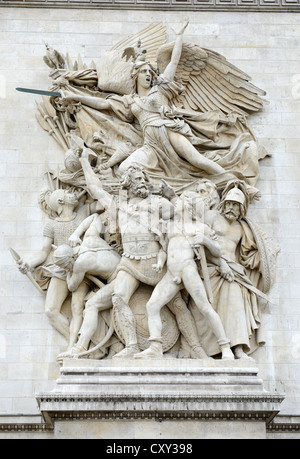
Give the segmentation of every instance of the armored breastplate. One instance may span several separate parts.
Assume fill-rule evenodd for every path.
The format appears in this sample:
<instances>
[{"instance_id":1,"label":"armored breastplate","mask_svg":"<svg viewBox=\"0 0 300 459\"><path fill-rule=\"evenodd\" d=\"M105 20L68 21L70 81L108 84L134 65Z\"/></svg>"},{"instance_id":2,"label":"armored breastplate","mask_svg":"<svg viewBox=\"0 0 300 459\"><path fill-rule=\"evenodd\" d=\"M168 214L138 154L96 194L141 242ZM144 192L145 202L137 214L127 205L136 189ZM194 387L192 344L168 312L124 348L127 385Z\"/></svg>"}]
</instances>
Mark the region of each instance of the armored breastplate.
<instances>
[{"instance_id":1,"label":"armored breastplate","mask_svg":"<svg viewBox=\"0 0 300 459\"><path fill-rule=\"evenodd\" d=\"M160 247L159 243L158 243L154 234L149 234L136 234L124 235L122 239L123 247L123 256L134 259L145 259L152 258L156 257Z\"/></svg>"},{"instance_id":2,"label":"armored breastplate","mask_svg":"<svg viewBox=\"0 0 300 459\"><path fill-rule=\"evenodd\" d=\"M145 97L141 97L141 98L137 96L134 98L134 102L132 106L132 111L134 115L138 120L143 130L147 125L160 125L162 120L161 119L160 108L164 105L166 105L167 101L164 95L160 93L157 89L153 90Z\"/></svg>"}]
</instances>

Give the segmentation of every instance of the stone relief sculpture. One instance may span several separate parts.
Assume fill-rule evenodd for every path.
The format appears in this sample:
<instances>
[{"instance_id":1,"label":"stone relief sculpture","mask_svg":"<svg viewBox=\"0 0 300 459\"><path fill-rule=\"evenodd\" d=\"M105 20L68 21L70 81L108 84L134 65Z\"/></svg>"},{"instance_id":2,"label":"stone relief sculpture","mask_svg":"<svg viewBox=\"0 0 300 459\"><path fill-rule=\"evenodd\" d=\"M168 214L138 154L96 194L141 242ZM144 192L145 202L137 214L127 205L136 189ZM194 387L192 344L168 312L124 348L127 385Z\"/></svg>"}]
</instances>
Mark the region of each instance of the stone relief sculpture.
<instances>
[{"instance_id":1,"label":"stone relief sculpture","mask_svg":"<svg viewBox=\"0 0 300 459\"><path fill-rule=\"evenodd\" d=\"M166 28L160 24L153 24L136 34L119 42L88 68L79 57L76 62L46 44L45 62L51 69L52 86L37 107L37 121L54 138L62 149L62 166L58 172L48 171L50 189L41 194L40 205L48 217L42 249L29 260L17 259L20 271L28 274L45 294L45 311L53 327L67 339L66 349L57 357L60 362L65 358L83 358L148 359L165 357L247 359L256 348L264 343L262 305L270 301L267 294L274 282L277 249L260 227L245 216L251 201L261 197L256 185L259 173L259 162L268 154L257 141L248 121L249 115L263 108L265 93L250 82L250 77L217 53L183 41L183 36L188 24L187 20L176 32L176 42L167 43ZM70 320L62 313L63 306L69 299L71 306Z\"/></svg>"},{"instance_id":2,"label":"stone relief sculpture","mask_svg":"<svg viewBox=\"0 0 300 459\"><path fill-rule=\"evenodd\" d=\"M249 199L244 182L238 181L230 181L224 189L221 202L218 209L206 209L205 220L210 227L215 231L222 255L222 262L228 264L225 268L215 262L208 267L211 288L213 293L213 306L220 316L236 358L247 358L247 354L251 348L250 342L260 345L264 342L263 334L261 328L261 320L260 301L272 302L263 292L267 290L260 284L262 269L261 264L266 256L271 259L273 251L277 252L265 235L265 241L256 239L256 234L252 231L246 216ZM206 342L206 348L209 354L214 354L214 350L209 351L207 327L201 327L200 323L204 319L199 317L198 329L201 336L201 342ZM199 316L195 307L191 304L191 309L195 317ZM268 255L263 252L271 250ZM262 234L262 229L256 229ZM236 326L233 324L237 318Z\"/></svg>"},{"instance_id":3,"label":"stone relief sculpture","mask_svg":"<svg viewBox=\"0 0 300 459\"><path fill-rule=\"evenodd\" d=\"M230 342L226 336L220 318L211 305L208 298L208 294L205 290L203 282L200 276L195 258L205 257L204 251L198 256L197 246L205 247L216 259L220 269L221 275L225 275L229 270L225 261L222 257L222 253L218 243L211 238L211 229L201 222L201 216L197 218L197 214L202 206L198 204L199 200L196 192L184 192L176 203L174 218L169 221L169 227L166 236L168 240L167 255L167 271L161 280L157 283L147 304L147 309L151 344L148 349L135 356L137 358L162 357L160 309L184 287L187 291L211 328L222 352L222 357L227 359L234 358L229 346ZM206 229L208 236L204 235Z\"/></svg>"},{"instance_id":4,"label":"stone relief sculpture","mask_svg":"<svg viewBox=\"0 0 300 459\"><path fill-rule=\"evenodd\" d=\"M68 242L68 238L87 215L88 215L90 206L86 204L80 206L77 212L75 210L79 203L76 193L63 189L59 189L52 192L48 200L48 207L58 215L53 219L49 219L44 228L43 234L44 238L43 244L39 252L34 255L31 259L24 262L21 258L18 263L20 271L24 273L34 270L35 278L42 288L46 289L45 310L46 314L54 328L64 336L69 341L69 348L73 345L76 340L82 319L82 313L84 305L84 299L89 290L88 284L85 282L78 283L76 289L72 290L72 299L71 303L72 317L70 326L67 319L61 312L61 308L69 293L66 277L66 271L53 262L52 244L59 246ZM96 207L94 203L92 206Z\"/></svg>"}]
</instances>

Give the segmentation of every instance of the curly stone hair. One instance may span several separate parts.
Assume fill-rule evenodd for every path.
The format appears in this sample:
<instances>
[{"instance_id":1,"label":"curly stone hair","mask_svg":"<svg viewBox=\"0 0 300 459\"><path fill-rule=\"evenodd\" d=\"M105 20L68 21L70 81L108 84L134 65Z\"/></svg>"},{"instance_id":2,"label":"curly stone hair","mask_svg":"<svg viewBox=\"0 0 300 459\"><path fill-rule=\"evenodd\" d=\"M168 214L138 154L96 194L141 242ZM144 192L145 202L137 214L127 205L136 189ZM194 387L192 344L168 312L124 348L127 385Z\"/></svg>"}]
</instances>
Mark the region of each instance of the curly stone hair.
<instances>
[{"instance_id":1,"label":"curly stone hair","mask_svg":"<svg viewBox=\"0 0 300 459\"><path fill-rule=\"evenodd\" d=\"M143 167L136 163L132 163L124 173L122 177L121 186L122 189L129 189L132 183L132 178L134 173L137 172L141 172L143 175L146 183L150 191L152 189L152 185L149 176Z\"/></svg>"}]
</instances>

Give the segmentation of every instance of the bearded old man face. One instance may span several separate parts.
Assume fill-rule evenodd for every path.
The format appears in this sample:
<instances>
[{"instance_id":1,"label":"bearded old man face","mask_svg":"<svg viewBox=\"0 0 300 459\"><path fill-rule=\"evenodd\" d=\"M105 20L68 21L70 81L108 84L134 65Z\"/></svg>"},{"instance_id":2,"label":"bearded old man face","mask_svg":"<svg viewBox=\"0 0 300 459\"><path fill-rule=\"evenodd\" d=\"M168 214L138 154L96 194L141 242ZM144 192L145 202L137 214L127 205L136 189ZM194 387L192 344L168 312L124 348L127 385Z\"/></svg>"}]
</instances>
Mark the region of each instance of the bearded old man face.
<instances>
[{"instance_id":1,"label":"bearded old man face","mask_svg":"<svg viewBox=\"0 0 300 459\"><path fill-rule=\"evenodd\" d=\"M143 172L137 171L132 174L131 181L130 190L133 195L144 198L148 196L150 191L144 175Z\"/></svg>"},{"instance_id":2,"label":"bearded old man face","mask_svg":"<svg viewBox=\"0 0 300 459\"><path fill-rule=\"evenodd\" d=\"M126 189L133 196L144 198L148 197L151 191L151 183L147 175L144 170L141 166L135 164L130 166L124 174L121 185L122 189Z\"/></svg>"}]
</instances>

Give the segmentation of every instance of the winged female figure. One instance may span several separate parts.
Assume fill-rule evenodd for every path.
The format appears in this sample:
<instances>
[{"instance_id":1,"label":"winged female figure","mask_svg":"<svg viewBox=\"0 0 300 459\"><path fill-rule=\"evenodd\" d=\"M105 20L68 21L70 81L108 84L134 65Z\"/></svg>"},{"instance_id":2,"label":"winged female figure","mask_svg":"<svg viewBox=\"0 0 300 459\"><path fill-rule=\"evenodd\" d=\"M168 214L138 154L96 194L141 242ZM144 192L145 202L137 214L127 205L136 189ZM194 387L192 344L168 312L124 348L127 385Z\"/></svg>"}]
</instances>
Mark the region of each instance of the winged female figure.
<instances>
[{"instance_id":1,"label":"winged female figure","mask_svg":"<svg viewBox=\"0 0 300 459\"><path fill-rule=\"evenodd\" d=\"M155 59L159 70L147 58L147 53L141 51L141 41L137 52L132 46L121 50L120 46L101 57L97 70L98 74L98 93L94 94L90 91L84 93L70 86L64 93L64 104L81 103L82 110L77 111L75 116L83 138L92 149L97 137L104 146L108 137L115 139L115 145L107 162L101 165L100 169L117 166L114 170L116 175L121 174L134 162L145 167L153 180L166 179L179 191L188 187L200 178L208 177L221 189L230 179L237 178L244 180L253 190L257 180L259 169L259 160L267 154L263 147L259 147L247 120L248 115L262 108L264 101L261 96L265 93L249 82L250 77L231 64L221 55L192 44L183 42L183 34L188 25L187 20L176 34L176 42L160 45ZM117 140L123 138L123 145Z\"/></svg>"},{"instance_id":2,"label":"winged female figure","mask_svg":"<svg viewBox=\"0 0 300 459\"><path fill-rule=\"evenodd\" d=\"M98 62L87 68L80 58L73 64L68 54L64 60L58 61L59 54L46 55L45 62L52 69L53 89L61 93L62 97L43 98L37 118L42 127L52 135L65 151L64 168L56 175L48 173L48 178L55 177L56 187L76 192L81 188L89 194L88 198L79 193L88 210L94 197L90 192L89 181L96 182L101 192L108 196L121 188L126 189L125 182L121 183L120 179L133 163L141 165L158 191L163 178L173 193L164 196L172 201L172 194L179 196L184 191L195 191L201 178L208 179L220 194L231 180L245 182L248 199L258 198L259 191L255 188L259 171L259 162L267 153L257 142L248 121L248 116L262 109L264 92L250 83L250 77L229 62L220 54L182 40L189 21L185 21L175 33L177 37L173 43L166 43L166 28L160 24L148 26L141 32L119 42L110 50L103 53ZM148 230L147 225L142 228L141 208L136 200L143 197L134 195L133 212L133 229L126 227L135 249L128 253L126 266L145 259L140 269L148 273L157 270L158 264L152 265L153 253L147 252L144 259L137 255L140 242L137 228ZM121 250L124 242L118 227L120 220L109 206L96 202L96 212L103 212L103 232L108 244ZM270 268L275 257L264 236L254 225L246 222L264 249L263 254L264 285L271 285L273 272ZM147 240L141 239L141 245L152 251L152 236L157 247L157 224ZM153 206L145 205L145 222L154 211ZM46 212L49 194L44 193L40 202ZM169 238L164 228L166 237L162 244L160 254L166 257L165 248ZM110 198L109 203L118 203L117 209L123 211L120 194L119 199ZM208 283L208 270L202 256L202 270ZM247 267L254 266L245 245ZM145 318L144 304L139 300L139 310ZM252 256L253 238L247 229ZM179 312L185 311L181 303L177 306ZM89 155L85 159L82 154L89 149ZM120 281L119 287L122 294L124 284ZM108 189L111 182L117 188ZM132 286L136 285L138 278L134 278ZM126 273L125 268L121 266L120 272ZM84 204L78 202L78 210ZM224 239L228 236L225 230Z\"/></svg>"}]
</instances>

